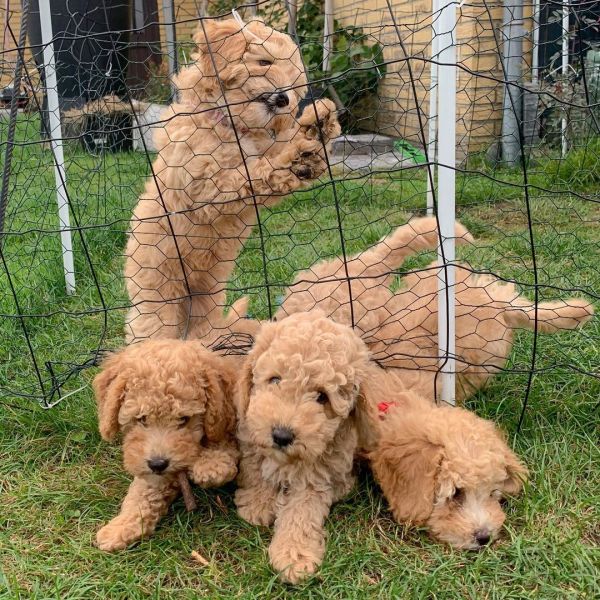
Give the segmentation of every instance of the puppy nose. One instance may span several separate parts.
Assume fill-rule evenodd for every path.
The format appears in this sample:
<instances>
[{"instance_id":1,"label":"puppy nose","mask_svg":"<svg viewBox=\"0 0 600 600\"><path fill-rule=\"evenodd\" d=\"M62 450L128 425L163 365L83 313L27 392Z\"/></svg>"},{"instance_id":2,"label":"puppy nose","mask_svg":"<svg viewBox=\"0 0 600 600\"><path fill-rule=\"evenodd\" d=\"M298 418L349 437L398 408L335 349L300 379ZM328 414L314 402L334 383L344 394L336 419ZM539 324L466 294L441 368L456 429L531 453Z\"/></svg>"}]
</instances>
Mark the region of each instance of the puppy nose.
<instances>
[{"instance_id":1,"label":"puppy nose","mask_svg":"<svg viewBox=\"0 0 600 600\"><path fill-rule=\"evenodd\" d=\"M275 95L273 99L274 105L280 108L287 106L288 104L289 106L289 98L287 94L282 92L280 92Z\"/></svg>"},{"instance_id":2,"label":"puppy nose","mask_svg":"<svg viewBox=\"0 0 600 600\"><path fill-rule=\"evenodd\" d=\"M281 448L285 447L291 444L294 440L295 436L293 432L288 428L284 427L274 427L272 430L272 438L275 444Z\"/></svg>"},{"instance_id":3,"label":"puppy nose","mask_svg":"<svg viewBox=\"0 0 600 600\"><path fill-rule=\"evenodd\" d=\"M169 460L165 458L161 457L153 457L147 461L147 463L152 472L159 474L163 472L169 465Z\"/></svg>"},{"instance_id":4,"label":"puppy nose","mask_svg":"<svg viewBox=\"0 0 600 600\"><path fill-rule=\"evenodd\" d=\"M490 533L486 530L477 530L475 533L475 538L477 542L480 546L484 546L488 544L490 542L491 538Z\"/></svg>"}]
</instances>

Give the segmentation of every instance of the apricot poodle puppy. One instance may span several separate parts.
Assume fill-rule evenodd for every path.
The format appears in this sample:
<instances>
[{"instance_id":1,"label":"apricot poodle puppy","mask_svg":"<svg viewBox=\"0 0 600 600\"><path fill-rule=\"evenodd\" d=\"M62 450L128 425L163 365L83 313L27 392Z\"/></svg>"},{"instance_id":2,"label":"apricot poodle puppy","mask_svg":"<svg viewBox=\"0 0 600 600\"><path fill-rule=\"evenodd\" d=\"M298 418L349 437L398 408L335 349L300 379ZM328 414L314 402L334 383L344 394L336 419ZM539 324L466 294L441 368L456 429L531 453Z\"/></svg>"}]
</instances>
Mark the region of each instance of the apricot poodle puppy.
<instances>
[{"instance_id":1,"label":"apricot poodle puppy","mask_svg":"<svg viewBox=\"0 0 600 600\"><path fill-rule=\"evenodd\" d=\"M97 532L96 546L105 552L123 549L140 539L151 535L160 519L180 492L179 473L185 471L197 484L207 487L220 485L235 478L237 471L238 450L235 435L234 381L235 377L234 365L205 349L199 341L151 340L130 346L112 355L104 362L102 370L93 383L97 401L100 433L105 440L112 440L120 430L123 434L123 457L125 469L134 477L118 515Z\"/></svg>"},{"instance_id":2,"label":"apricot poodle puppy","mask_svg":"<svg viewBox=\"0 0 600 600\"><path fill-rule=\"evenodd\" d=\"M313 313L301 313L263 326L247 359L245 374L238 389L238 434L242 456L235 500L240 516L254 525L274 525L274 534L268 551L271 564L285 581L295 583L315 572L322 561L325 551L324 523L332 504L346 495L355 483L352 473L353 460L363 422L368 419L369 408L364 401L364 389L370 370L367 347L351 329L325 318L317 311Z\"/></svg>"},{"instance_id":3,"label":"apricot poodle puppy","mask_svg":"<svg viewBox=\"0 0 600 600\"><path fill-rule=\"evenodd\" d=\"M441 268L434 263L424 270L402 277L400 289L394 293L390 289L395 272L408 257L418 251L431 250L437 246L438 236L435 218L417 218L400 227L373 247L351 258L345 266L341 258L321 262L300 273L288 291L277 317L317 307L338 322L355 325L371 351L374 358L386 366L400 368L405 386L432 400L435 394L435 377L439 368L438 349L438 289ZM492 275L476 275L465 265L459 263L455 270L457 400L463 400L485 385L491 376L503 368L511 351L515 328L534 329L536 305L518 293L514 284L502 282ZM572 298L564 301L541 302L537 306L537 326L539 332L548 333L575 328L589 320L594 312L593 305L582 299ZM459 222L455 224L457 243L472 242L473 238Z\"/></svg>"},{"instance_id":4,"label":"apricot poodle puppy","mask_svg":"<svg viewBox=\"0 0 600 600\"><path fill-rule=\"evenodd\" d=\"M373 473L390 505L394 518L400 523L426 527L433 537L460 549L479 549L496 539L506 517L500 503L505 496L518 494L527 476L527 470L509 448L504 438L492 422L485 420L462 408L434 404L410 391L393 394L392 401L379 404L383 419L379 427L378 445L368 455Z\"/></svg>"},{"instance_id":5,"label":"apricot poodle puppy","mask_svg":"<svg viewBox=\"0 0 600 600\"><path fill-rule=\"evenodd\" d=\"M161 127L154 132L159 151L148 182L134 210L126 252L125 277L132 307L127 317L126 334L128 342L149 338L204 338L218 328L225 334L245 311L245 299L234 305L228 318L224 318L225 288L239 251L256 223L259 207L273 205L286 195L320 176L326 170L326 146L340 131L332 101L322 99L305 108L298 120L296 114L307 83L299 49L290 37L256 20L244 26L233 19L203 22L195 37L197 48L193 62L176 77L181 100L166 109ZM240 332L249 323L239 321Z\"/></svg>"}]
</instances>

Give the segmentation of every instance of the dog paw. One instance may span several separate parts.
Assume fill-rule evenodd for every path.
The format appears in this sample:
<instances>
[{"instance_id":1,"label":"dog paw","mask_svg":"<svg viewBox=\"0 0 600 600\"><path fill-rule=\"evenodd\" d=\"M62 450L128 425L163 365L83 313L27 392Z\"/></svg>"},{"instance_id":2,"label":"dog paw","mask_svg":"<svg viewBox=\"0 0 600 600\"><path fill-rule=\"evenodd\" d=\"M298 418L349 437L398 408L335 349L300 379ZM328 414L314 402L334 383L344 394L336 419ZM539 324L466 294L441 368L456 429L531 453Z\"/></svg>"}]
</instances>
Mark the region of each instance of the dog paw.
<instances>
[{"instance_id":1,"label":"dog paw","mask_svg":"<svg viewBox=\"0 0 600 600\"><path fill-rule=\"evenodd\" d=\"M298 121L301 131L307 139L320 139L326 144L332 139L340 135L341 129L336 114L336 108L334 103L328 99L318 99L313 104L309 104L304 110Z\"/></svg>"},{"instance_id":2,"label":"dog paw","mask_svg":"<svg viewBox=\"0 0 600 600\"><path fill-rule=\"evenodd\" d=\"M290 548L282 552L269 548L269 553L273 569L278 572L281 580L287 583L296 584L313 575L319 568L320 562L316 557L312 557L297 550Z\"/></svg>"},{"instance_id":3,"label":"dog paw","mask_svg":"<svg viewBox=\"0 0 600 600\"><path fill-rule=\"evenodd\" d=\"M235 494L235 502L239 516L250 524L257 526L263 526L267 527L272 525L275 519L275 513L272 501L265 502L265 497L253 490L238 488Z\"/></svg>"},{"instance_id":4,"label":"dog paw","mask_svg":"<svg viewBox=\"0 0 600 600\"><path fill-rule=\"evenodd\" d=\"M109 523L98 531L96 535L95 546L99 549L106 552L113 552L127 548L131 542L129 536L124 535L124 531L122 527Z\"/></svg>"},{"instance_id":5,"label":"dog paw","mask_svg":"<svg viewBox=\"0 0 600 600\"><path fill-rule=\"evenodd\" d=\"M296 155L292 160L290 170L301 180L307 180L316 179L325 172L327 168L327 164L324 158L322 144L319 142L303 140L297 143L297 151Z\"/></svg>"},{"instance_id":6,"label":"dog paw","mask_svg":"<svg viewBox=\"0 0 600 600\"><path fill-rule=\"evenodd\" d=\"M194 464L190 472L190 477L194 483L204 488L213 487L218 487L233 480L236 476L238 471L237 466L234 461L224 461L220 464L216 464L197 462Z\"/></svg>"}]
</instances>

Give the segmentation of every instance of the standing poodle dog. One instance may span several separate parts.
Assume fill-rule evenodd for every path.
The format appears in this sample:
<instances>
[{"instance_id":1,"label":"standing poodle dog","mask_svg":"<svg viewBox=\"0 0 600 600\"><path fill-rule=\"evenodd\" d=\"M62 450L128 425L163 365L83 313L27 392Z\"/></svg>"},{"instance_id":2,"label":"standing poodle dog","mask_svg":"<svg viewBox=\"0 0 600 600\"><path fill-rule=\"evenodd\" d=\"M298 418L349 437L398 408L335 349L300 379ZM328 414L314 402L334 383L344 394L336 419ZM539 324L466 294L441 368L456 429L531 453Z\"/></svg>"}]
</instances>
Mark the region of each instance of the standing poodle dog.
<instances>
[{"instance_id":1,"label":"standing poodle dog","mask_svg":"<svg viewBox=\"0 0 600 600\"><path fill-rule=\"evenodd\" d=\"M98 406L100 433L105 440L112 440L119 431L123 431L123 456L125 469L135 477L122 504L120 514L97 532L96 544L101 550L112 551L122 549L143 537L151 535L160 519L180 492L179 474L184 471L197 483L205 487L217 486L233 479L237 473L238 448L235 439L235 415L233 395L234 367L227 360L208 351L197 341L152 340L130 346L114 354L104 362L102 372L93 380Z\"/></svg>"},{"instance_id":2,"label":"standing poodle dog","mask_svg":"<svg viewBox=\"0 0 600 600\"><path fill-rule=\"evenodd\" d=\"M504 496L517 494L521 489L528 472L507 445L503 437L493 423L461 408L435 405L410 391L392 394L392 402L379 404L383 419L379 426L378 444L368 455L373 473L389 503L395 519L401 523L427 527L432 536L459 549L479 549L496 538L505 518L500 502Z\"/></svg>"},{"instance_id":3,"label":"standing poodle dog","mask_svg":"<svg viewBox=\"0 0 600 600\"><path fill-rule=\"evenodd\" d=\"M302 313L263 326L247 359L246 370L240 385L238 401L239 437L242 454L235 501L240 515L252 524L274 526L274 533L269 549L270 562L285 581L295 583L314 572L321 563L325 550L324 522L334 502L344 497L353 486L352 466L362 422L368 418L369 407L363 398L371 367L366 346L351 329L325 318L318 312Z\"/></svg>"},{"instance_id":4,"label":"standing poodle dog","mask_svg":"<svg viewBox=\"0 0 600 600\"><path fill-rule=\"evenodd\" d=\"M162 129L156 130L155 137L159 152L149 179L134 211L126 253L125 276L132 307L127 318L126 335L128 342L149 338L206 337L213 329L225 329L245 313L245 299L235 305L228 319L223 319L225 288L240 249L256 222L258 207L275 205L284 195L300 188L326 170L325 149L330 140L341 132L330 100L320 100L306 108L297 122L295 116L307 82L299 50L291 38L256 20L243 27L233 19L221 21L204 21L195 38L197 45L194 63L182 71L176 79L182 101L167 108Z\"/></svg>"},{"instance_id":5,"label":"standing poodle dog","mask_svg":"<svg viewBox=\"0 0 600 600\"><path fill-rule=\"evenodd\" d=\"M426 270L409 274L402 279L403 287L394 294L389 288L395 273L406 258L417 251L434 249L438 239L435 218L417 218L402 226L376 245L350 259L346 266L340 258L322 262L299 274L287 294L280 310L280 316L318 307L337 321L349 325L351 321L350 294L351 289L354 323L374 356L388 367L402 368L404 384L430 400L434 397L435 376L439 368L437 326L439 268L435 262ZM492 375L503 368L510 354L515 328L534 329L536 305L518 294L514 283L504 283L490 275L475 275L466 266L458 264L455 270L457 385L457 400L464 400L485 384ZM593 306L585 300L573 298L565 301L542 302L537 305L538 331L548 333L575 328L593 316ZM458 243L471 242L473 238L461 224L456 223L455 234Z\"/></svg>"}]
</instances>

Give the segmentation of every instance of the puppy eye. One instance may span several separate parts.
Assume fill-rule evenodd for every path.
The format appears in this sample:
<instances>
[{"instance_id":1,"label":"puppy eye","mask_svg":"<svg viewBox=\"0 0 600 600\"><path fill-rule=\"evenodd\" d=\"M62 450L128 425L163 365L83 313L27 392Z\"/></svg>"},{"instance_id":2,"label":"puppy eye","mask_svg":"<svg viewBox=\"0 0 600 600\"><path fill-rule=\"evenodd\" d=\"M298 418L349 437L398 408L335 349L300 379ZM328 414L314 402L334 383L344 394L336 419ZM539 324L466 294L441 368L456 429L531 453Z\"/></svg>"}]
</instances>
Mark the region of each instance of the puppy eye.
<instances>
[{"instance_id":1,"label":"puppy eye","mask_svg":"<svg viewBox=\"0 0 600 600\"><path fill-rule=\"evenodd\" d=\"M275 385L280 383L281 379L279 376L272 376L268 381L269 384L275 384Z\"/></svg>"},{"instance_id":2,"label":"puppy eye","mask_svg":"<svg viewBox=\"0 0 600 600\"><path fill-rule=\"evenodd\" d=\"M144 427L148 426L147 425L147 416L144 415L137 418L137 422L143 426Z\"/></svg>"},{"instance_id":3,"label":"puppy eye","mask_svg":"<svg viewBox=\"0 0 600 600\"><path fill-rule=\"evenodd\" d=\"M182 428L186 426L189 422L190 421L190 417L188 416L183 416L178 419L178 428Z\"/></svg>"},{"instance_id":4,"label":"puppy eye","mask_svg":"<svg viewBox=\"0 0 600 600\"><path fill-rule=\"evenodd\" d=\"M453 495L452 496L452 500L459 503L463 501L465 496L464 491L464 490L460 488L456 488Z\"/></svg>"},{"instance_id":5,"label":"puppy eye","mask_svg":"<svg viewBox=\"0 0 600 600\"><path fill-rule=\"evenodd\" d=\"M328 396L324 391L323 393L322 391L318 393L317 399L316 399L318 403L323 405L329 402L329 400Z\"/></svg>"},{"instance_id":6,"label":"puppy eye","mask_svg":"<svg viewBox=\"0 0 600 600\"><path fill-rule=\"evenodd\" d=\"M269 66L273 64L273 61L271 60L264 59L260 59L258 62L260 66Z\"/></svg>"}]
</instances>

